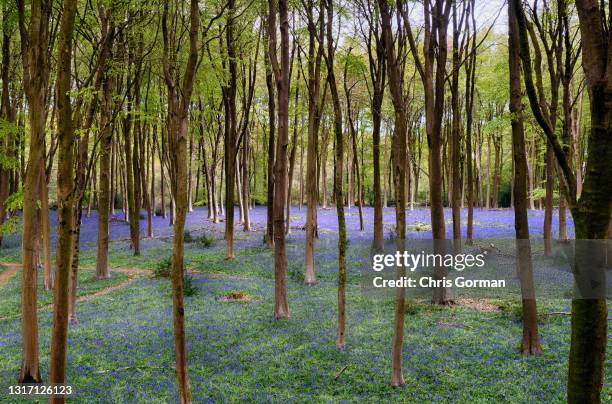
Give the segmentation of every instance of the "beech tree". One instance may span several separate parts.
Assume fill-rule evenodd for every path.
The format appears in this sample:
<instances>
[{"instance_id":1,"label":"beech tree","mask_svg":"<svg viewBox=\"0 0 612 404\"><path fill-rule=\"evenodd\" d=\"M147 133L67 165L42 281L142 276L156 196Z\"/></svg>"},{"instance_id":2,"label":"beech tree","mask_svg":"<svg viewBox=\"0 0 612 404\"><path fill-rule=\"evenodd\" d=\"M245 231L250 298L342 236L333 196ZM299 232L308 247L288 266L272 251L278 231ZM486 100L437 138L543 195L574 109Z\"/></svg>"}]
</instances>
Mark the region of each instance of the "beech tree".
<instances>
[{"instance_id":1,"label":"beech tree","mask_svg":"<svg viewBox=\"0 0 612 404\"><path fill-rule=\"evenodd\" d=\"M224 120L225 139L224 144L225 182L225 209L226 213L225 228L225 237L227 246L226 259L235 259L234 246L234 197L236 166L236 157L238 146L237 132L238 130L236 103L237 69L235 34L234 30L235 20L235 0L228 0L228 8L227 25L225 30L227 61L223 63L226 67L228 76L227 85L223 87Z\"/></svg>"},{"instance_id":2,"label":"beech tree","mask_svg":"<svg viewBox=\"0 0 612 404\"><path fill-rule=\"evenodd\" d=\"M538 330L536 301L533 276L530 239L527 209L527 160L525 146L523 118L520 56L518 43L519 37L517 22L514 7L508 7L509 23L509 42L510 104L510 111L512 115L512 137L514 168L514 201L517 265L517 271L520 281L522 297L522 308L523 334L520 351L524 354L537 354L542 352Z\"/></svg>"},{"instance_id":3,"label":"beech tree","mask_svg":"<svg viewBox=\"0 0 612 404\"><path fill-rule=\"evenodd\" d=\"M266 22L267 28L264 34L264 38L266 57L264 57L267 94L268 102L267 106L268 112L268 137L267 160L267 190L266 195L267 217L266 232L264 238L264 242L271 248L274 244L274 189L275 185L274 172L274 167L276 156L276 147L275 143L276 133L276 104L275 100L276 96L272 65L269 53L271 44L276 44L276 39L271 43L270 36L276 33L276 27L272 31L270 27L271 20L270 11L269 9L266 18ZM275 18L272 22L276 25Z\"/></svg>"},{"instance_id":4,"label":"beech tree","mask_svg":"<svg viewBox=\"0 0 612 404\"><path fill-rule=\"evenodd\" d=\"M571 342L567 391L568 401L573 403L584 402L600 402L603 384L605 355L607 340L607 306L605 294L600 291L604 275L605 249L602 243L590 243L586 240L603 240L607 238L612 196L612 138L612 109L609 104L612 100L610 64L612 49L609 45L605 29L611 18L596 0L584 0L576 2L583 48L583 68L590 100L590 113L591 125L588 133L587 146L591 152L587 157L581 194L577 196L576 177L569 164L569 150L562 143L538 103L537 88L534 84L526 18L521 2L514 0L508 5L515 8L520 36L520 49L526 90L532 111L552 148L560 169L567 200L574 220L577 243L587 243L576 245L576 259L574 263L575 283L579 292L592 291L572 299L572 309ZM584 272L596 277L596 279L585 279Z\"/></svg>"},{"instance_id":5,"label":"beech tree","mask_svg":"<svg viewBox=\"0 0 612 404\"><path fill-rule=\"evenodd\" d=\"M392 32L391 13L387 0L379 0L379 6L382 24L382 42L385 54L389 80L389 89L395 113L392 153L394 187L395 193L395 215L396 223L395 230L398 250L402 250L405 245L404 241L406 237L405 196L405 182L407 119L403 96L403 71L394 45L395 41ZM395 325L392 349L392 364L391 385L397 387L405 384L402 371L402 357L405 309L405 291L402 287L396 290L395 307ZM398 45L400 49L406 44L402 38ZM398 268L398 277L403 276L403 269ZM397 3L397 13L400 13L401 3ZM400 29L397 35L403 35Z\"/></svg>"},{"instance_id":6,"label":"beech tree","mask_svg":"<svg viewBox=\"0 0 612 404\"><path fill-rule=\"evenodd\" d=\"M286 281L285 221L284 214L288 173L287 160L289 113L289 77L290 63L288 5L287 0L278 0L278 11L274 0L268 0L268 52L275 80L278 106L278 130L275 157L274 172L274 188L273 211L274 225L273 229L274 247L275 301L274 316L276 320L289 318L290 314L287 300ZM279 62L277 51L277 13L280 21L281 53Z\"/></svg>"},{"instance_id":7,"label":"beech tree","mask_svg":"<svg viewBox=\"0 0 612 404\"><path fill-rule=\"evenodd\" d=\"M23 267L22 272L22 360L19 383L42 383L39 365L39 354L37 308L37 256L39 249L38 224L40 192L40 175L44 162L45 149L44 145L46 113L46 101L50 68L49 25L52 13L52 0L32 0L27 14L24 0L17 0L19 30L20 34L24 89L29 106L30 144L24 184L22 254ZM30 17L29 23L25 21L28 13Z\"/></svg>"},{"instance_id":8,"label":"beech tree","mask_svg":"<svg viewBox=\"0 0 612 404\"><path fill-rule=\"evenodd\" d=\"M51 341L51 356L50 383L55 384L64 384L66 367L69 306L69 287L73 246L73 226L74 214L73 210L74 196L73 150L74 144L74 125L70 94L70 83L74 24L77 7L76 0L64 0L59 33L58 52L59 65L57 71L56 92L58 107L59 152L58 159L58 241L56 251L56 275L54 292L53 315L53 327ZM52 395L51 399L52 403L65 401L63 396L57 397Z\"/></svg>"},{"instance_id":9,"label":"beech tree","mask_svg":"<svg viewBox=\"0 0 612 404\"><path fill-rule=\"evenodd\" d=\"M15 103L11 103L10 73L12 63L10 50L12 31L10 22L12 15L9 4L5 4L2 10L2 60L1 73L2 86L0 102L0 118L14 126L16 119L16 112ZM7 212L7 200L9 196L11 186L10 182L11 172L17 162L15 158L15 139L16 135L14 129L5 132L3 137L0 141L0 149L6 160L0 164L0 227L5 223ZM2 234L0 234L0 246L2 242Z\"/></svg>"},{"instance_id":10,"label":"beech tree","mask_svg":"<svg viewBox=\"0 0 612 404\"><path fill-rule=\"evenodd\" d=\"M366 17L368 31L360 34L366 39L369 68L370 84L368 90L372 116L372 142L373 164L373 175L374 243L375 248L382 248L383 242L383 220L382 201L380 156L381 142L382 107L384 97L386 78L386 58L384 52L381 24L376 2L372 4L366 0L358 4L362 15Z\"/></svg>"},{"instance_id":11,"label":"beech tree","mask_svg":"<svg viewBox=\"0 0 612 404\"><path fill-rule=\"evenodd\" d=\"M172 4L172 11L179 16L172 16L169 26L170 1L165 3L162 14L163 52L163 73L167 89L168 113L167 129L169 145L171 151L169 155L172 192L176 203L176 214L174 226L173 249L171 268L172 280L174 337L177 379L181 403L191 403L191 397L187 367L187 354L185 336L183 291L184 283L184 231L187 209L187 146L189 109L198 60L198 39L200 23L200 14L197 0L191 0L189 16L178 14L182 11L179 2ZM177 64L177 42L182 35L183 26L178 21L188 18L189 52L183 73L181 73Z\"/></svg>"},{"instance_id":12,"label":"beech tree","mask_svg":"<svg viewBox=\"0 0 612 404\"><path fill-rule=\"evenodd\" d=\"M335 141L334 147L335 151L334 174L334 195L338 224L338 295L336 348L341 351L345 350L346 342L346 278L347 274L346 253L346 228L343 201L344 202L342 187L343 183L343 172L344 144L342 122L342 113L339 94L334 70L335 50L333 31L334 12L333 0L327 0L326 5L327 18L325 23L326 39L326 50L327 82L329 86L333 107L333 121Z\"/></svg>"},{"instance_id":13,"label":"beech tree","mask_svg":"<svg viewBox=\"0 0 612 404\"><path fill-rule=\"evenodd\" d=\"M315 260L314 256L316 231L318 195L317 188L317 164L318 140L324 99L326 91L321 95L321 65L324 49L323 45L324 41L323 34L324 28L324 3L319 1L318 24L314 16L315 0L307 0L305 6L307 18L307 25L309 37L308 42L308 55L307 60L308 70L308 135L306 181L307 212L305 229L306 231L304 284L311 285L316 284Z\"/></svg>"},{"instance_id":14,"label":"beech tree","mask_svg":"<svg viewBox=\"0 0 612 404\"><path fill-rule=\"evenodd\" d=\"M429 170L429 188L432 235L436 245L437 252L442 253L441 248L446 237L442 195L442 165L441 158L442 136L442 125L445 97L444 93L446 77L446 65L448 50L447 32L452 1L446 0L425 0L423 5L424 21L423 58L419 53L406 6L402 3L398 3L398 9L405 24L405 29L413 58L422 81L425 93L425 113L427 142L429 150L428 166ZM439 287L434 289L432 301L437 304L448 304L452 301L447 288ZM445 274L441 268L436 268L435 278L441 279Z\"/></svg>"}]
</instances>

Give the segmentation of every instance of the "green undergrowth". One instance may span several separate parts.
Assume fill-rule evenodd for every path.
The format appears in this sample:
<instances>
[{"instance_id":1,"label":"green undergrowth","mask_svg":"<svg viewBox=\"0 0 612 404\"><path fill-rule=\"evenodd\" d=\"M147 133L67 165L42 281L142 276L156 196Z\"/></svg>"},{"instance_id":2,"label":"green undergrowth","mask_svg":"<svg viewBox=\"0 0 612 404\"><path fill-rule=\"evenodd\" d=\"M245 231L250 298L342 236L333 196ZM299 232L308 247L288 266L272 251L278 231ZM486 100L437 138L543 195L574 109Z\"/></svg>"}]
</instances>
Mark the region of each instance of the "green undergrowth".
<instances>
[{"instance_id":1,"label":"green undergrowth","mask_svg":"<svg viewBox=\"0 0 612 404\"><path fill-rule=\"evenodd\" d=\"M349 274L347 288L347 351L339 352L335 349L337 306L337 257L332 244L317 249L317 285L303 286L302 263L303 251L297 243L288 245L287 279L290 320L273 321L274 293L274 251L263 246L237 247L235 260L225 260L225 242L217 241L208 249L192 243L185 249L185 266L190 269L190 295L185 297L185 311L190 383L194 402L511 402L564 402L570 337L570 316L549 314L569 311L569 299L539 299L539 328L544 352L536 357L523 357L519 351L522 329L520 318L520 299L506 297L487 301L495 310L485 311L462 305L434 306L424 299L407 299L403 356L406 387L396 389L389 387L391 345L393 338L394 301L388 297L372 297L362 291L355 258L349 246ZM173 343L171 283L167 278L139 277L127 287L78 305L79 323L70 327L68 361L68 381L78 391L72 402L116 402L161 403L177 401ZM13 382L20 368L20 320L0 321L0 387ZM155 244L144 244L142 254L135 258L124 244L111 243L110 267L144 268L152 270L170 254L171 243L157 240ZM43 311L40 315L41 362L43 378L48 381L51 314ZM9 293L18 309L18 281L15 277L1 293ZM603 395L604 402L612 399L612 381L606 377ZM91 266L95 260L94 251L83 252L82 264ZM81 285L87 287L87 272L82 272ZM122 274L114 273L110 282L116 282ZM607 374L612 374L612 363L606 363ZM8 308L2 295L0 308ZM0 390L0 403L5 392Z\"/></svg>"}]
</instances>

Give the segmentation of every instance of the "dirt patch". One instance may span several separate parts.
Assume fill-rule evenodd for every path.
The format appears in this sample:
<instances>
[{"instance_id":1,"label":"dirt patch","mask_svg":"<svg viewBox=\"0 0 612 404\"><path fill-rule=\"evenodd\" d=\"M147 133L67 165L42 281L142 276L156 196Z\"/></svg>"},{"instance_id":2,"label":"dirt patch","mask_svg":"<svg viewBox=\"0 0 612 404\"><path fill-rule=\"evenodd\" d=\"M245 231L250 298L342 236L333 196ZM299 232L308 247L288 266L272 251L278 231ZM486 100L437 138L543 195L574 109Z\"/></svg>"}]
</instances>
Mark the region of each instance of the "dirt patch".
<instances>
[{"instance_id":1,"label":"dirt patch","mask_svg":"<svg viewBox=\"0 0 612 404\"><path fill-rule=\"evenodd\" d=\"M496 305L486 301L482 299L475 299L465 298L463 299L458 299L454 302L459 306L461 306L476 310L483 312L501 312L501 309Z\"/></svg>"},{"instance_id":2,"label":"dirt patch","mask_svg":"<svg viewBox=\"0 0 612 404\"><path fill-rule=\"evenodd\" d=\"M0 273L0 288L4 286L21 268L21 264L5 263L0 263L0 266L5 267L6 269Z\"/></svg>"},{"instance_id":3,"label":"dirt patch","mask_svg":"<svg viewBox=\"0 0 612 404\"><path fill-rule=\"evenodd\" d=\"M241 301L246 302L254 300L254 297L245 292L238 291L234 291L232 292L228 292L218 300L223 301L227 301L225 302L234 301Z\"/></svg>"},{"instance_id":4,"label":"dirt patch","mask_svg":"<svg viewBox=\"0 0 612 404\"><path fill-rule=\"evenodd\" d=\"M116 290L126 287L135 280L131 278L118 284L105 288L91 294L84 295L77 298L77 303L82 302L89 301L94 299L111 293Z\"/></svg>"},{"instance_id":5,"label":"dirt patch","mask_svg":"<svg viewBox=\"0 0 612 404\"><path fill-rule=\"evenodd\" d=\"M128 275L128 279L122 282L105 288L97 291L93 293L88 294L77 297L77 303L90 301L96 298L101 297L128 286L134 281L137 276L139 276L151 274L151 271L146 270L137 268L114 268L110 269L111 273L116 272L123 273ZM49 310L53 308L53 304L44 306L38 310Z\"/></svg>"}]
</instances>

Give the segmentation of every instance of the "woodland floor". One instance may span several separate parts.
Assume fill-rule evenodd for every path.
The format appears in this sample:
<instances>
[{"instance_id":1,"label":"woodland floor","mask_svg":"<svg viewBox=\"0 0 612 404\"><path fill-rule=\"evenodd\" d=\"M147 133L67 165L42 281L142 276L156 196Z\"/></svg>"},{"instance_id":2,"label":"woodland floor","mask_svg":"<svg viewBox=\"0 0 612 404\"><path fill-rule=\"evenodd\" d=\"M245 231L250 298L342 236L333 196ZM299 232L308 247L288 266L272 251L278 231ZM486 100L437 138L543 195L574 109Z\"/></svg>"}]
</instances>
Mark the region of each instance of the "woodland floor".
<instances>
[{"instance_id":1,"label":"woodland floor","mask_svg":"<svg viewBox=\"0 0 612 404\"><path fill-rule=\"evenodd\" d=\"M347 352L340 353L335 350L336 312L336 229L335 210L319 210L319 236L316 253L318 284L313 287L302 286L304 208L292 210L292 231L288 238L288 285L291 320L273 322L273 252L262 245L266 208L258 207L251 212L255 231L244 233L241 225L236 225L236 261L226 261L222 225L206 221L206 208L198 208L188 216L187 226L196 241L186 244L185 261L198 293L185 299L191 388L195 401L322 402L345 400L352 402L402 401L407 402L564 402L569 338L570 316L547 313L569 311L569 300L563 297L539 299L540 327L544 353L537 357L522 357L518 351L521 332L519 299L512 296L486 300L464 299L452 307L438 307L419 300L408 301L404 350L405 389L389 388L390 348L393 326L393 300L375 299L361 291L360 278L361 261L372 232L372 209L365 209L365 231L360 233L356 207L347 212L349 243L349 273L347 291ZM154 218L155 238L142 240L142 256L132 257L127 239L129 227L119 220L112 220L110 264L114 269L110 280L95 281L92 269L95 265L96 217L93 211L91 217L83 219L81 271L79 278L78 324L70 326L68 381L76 390L75 402L175 402L177 397L175 384L170 281L151 277L154 268L171 254L171 230L165 218ZM20 268L11 265L0 267L0 402L7 401L8 385L15 383L20 364ZM512 210L480 210L475 211L475 238L484 246L493 238L512 238L514 234ZM42 375L48 381L51 319L51 295L39 288L39 319ZM408 212L409 238L428 238L429 209L421 208ZM19 236L8 236L0 250L0 262L20 263ZM535 239L541 236L543 211L530 211L530 226ZM612 402L612 361L608 360L603 399ZM391 231L394 221L393 208L385 209L385 235ZM231 301L225 296L246 295L246 301ZM203 234L214 239L209 246L197 238ZM146 220L141 220L141 229L146 229Z\"/></svg>"}]
</instances>

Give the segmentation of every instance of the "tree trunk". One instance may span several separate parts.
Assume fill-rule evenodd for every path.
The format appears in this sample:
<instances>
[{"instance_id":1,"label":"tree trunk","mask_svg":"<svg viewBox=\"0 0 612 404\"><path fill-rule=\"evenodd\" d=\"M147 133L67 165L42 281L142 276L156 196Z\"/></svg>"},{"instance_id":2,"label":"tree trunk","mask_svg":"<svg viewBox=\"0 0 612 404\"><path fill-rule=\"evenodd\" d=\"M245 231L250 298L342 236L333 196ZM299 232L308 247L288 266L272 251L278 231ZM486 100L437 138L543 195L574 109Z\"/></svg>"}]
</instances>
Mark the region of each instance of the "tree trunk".
<instances>
[{"instance_id":1,"label":"tree trunk","mask_svg":"<svg viewBox=\"0 0 612 404\"><path fill-rule=\"evenodd\" d=\"M124 164L126 176L126 190L128 213L128 218L130 230L130 236L131 246L135 256L140 255L139 236L139 215L137 199L139 193L136 191L137 183L135 177L136 173L134 171L133 156L137 151L136 149L132 151L131 144L132 123L133 115L132 107L133 101L131 95L128 95L126 115L123 122L124 148L125 157ZM137 136L136 131L134 127L134 140Z\"/></svg>"},{"instance_id":2,"label":"tree trunk","mask_svg":"<svg viewBox=\"0 0 612 404\"><path fill-rule=\"evenodd\" d=\"M192 164L194 147L194 143L193 134L189 134L189 146L188 169L188 180L187 178L188 188L187 192L188 194L188 212L193 212L193 191L192 168ZM197 188L196 191L197 193Z\"/></svg>"},{"instance_id":3,"label":"tree trunk","mask_svg":"<svg viewBox=\"0 0 612 404\"><path fill-rule=\"evenodd\" d=\"M521 55L523 59L527 92L534 115L543 129L547 139L554 147L555 156L561 169L562 177L566 184L576 233L576 255L574 265L575 291L580 294L572 299L572 325L567 392L569 403L597 403L601 401L601 390L603 386L608 323L605 290L605 255L603 245L586 241L606 239L610 216L612 188L612 138L610 134L612 130L612 93L610 83L611 56L612 52L605 29L607 17L597 1L576 1L579 20L583 54L582 63L590 98L591 127L588 138L588 150L597 152L588 154L584 182L580 198L576 197L577 186L576 177L570 167L568 153L560 143L553 126L549 125L542 116L531 76L529 48L525 18L521 2L515 1L521 36ZM562 0L561 7L566 6Z\"/></svg>"},{"instance_id":4,"label":"tree trunk","mask_svg":"<svg viewBox=\"0 0 612 404\"><path fill-rule=\"evenodd\" d=\"M242 153L242 172L241 174L242 178L242 182L243 220L243 230L247 232L251 231L249 204L250 193L249 186L249 133L249 129L245 129L244 133Z\"/></svg>"},{"instance_id":5,"label":"tree trunk","mask_svg":"<svg viewBox=\"0 0 612 404\"><path fill-rule=\"evenodd\" d=\"M386 62L389 79L389 88L395 115L395 124L392 142L392 168L395 194L396 240L398 251L403 250L406 233L406 222L405 209L406 205L405 192L405 177L407 142L406 144L407 128L407 116L403 92L403 82L400 55L396 55L392 31L391 14L387 0L379 0L379 7L381 15L382 31L382 39L385 52ZM394 334L392 346L391 385L397 387L405 384L402 371L405 304L405 288L397 288L395 297ZM397 277L403 276L404 268L398 266ZM409 23L404 19L405 24Z\"/></svg>"},{"instance_id":6,"label":"tree trunk","mask_svg":"<svg viewBox=\"0 0 612 404\"><path fill-rule=\"evenodd\" d=\"M474 158L472 150L472 139L473 123L474 105L475 83L476 82L477 32L474 8L475 4L475 0L471 0L470 4L470 8L471 25L468 24L468 29L472 28L469 49L470 54L465 68L466 72L466 134L466 162L467 178L466 182L467 190L467 206L468 212L467 217L466 244L471 245L473 242L473 223L475 199L474 192ZM480 159L480 151L478 151L476 159Z\"/></svg>"},{"instance_id":7,"label":"tree trunk","mask_svg":"<svg viewBox=\"0 0 612 404\"><path fill-rule=\"evenodd\" d=\"M198 41L200 13L197 0L190 0L189 53L182 80L171 73L178 69L174 64L171 68L170 62L176 63L176 43L169 43L168 24L169 3L165 2L162 20L163 44L163 67L164 77L168 91L168 118L167 122L169 154L169 174L173 197L176 205L174 225L172 261L171 267L172 281L174 341L179 399L181 404L191 403L191 394L189 386L187 351L185 337L185 311L183 299L184 267L184 232L188 201L187 188L188 172L187 139L189 135L188 126L189 111L194 80L198 62ZM175 26L173 26L172 39L176 38ZM176 13L181 12L177 5ZM174 53L169 57L170 51Z\"/></svg>"},{"instance_id":8,"label":"tree trunk","mask_svg":"<svg viewBox=\"0 0 612 404\"><path fill-rule=\"evenodd\" d=\"M57 278L55 283L53 309L53 323L51 339L50 370L50 383L63 385L66 381L65 371L67 356L69 304L69 286L71 269L73 233L74 171L73 164L74 128L70 95L71 66L74 23L77 4L76 0L64 0L59 37L59 49L57 81L58 129L58 139L59 145L57 182L58 186L58 237L56 255ZM64 403L65 397L51 395L50 403Z\"/></svg>"},{"instance_id":9,"label":"tree trunk","mask_svg":"<svg viewBox=\"0 0 612 404\"><path fill-rule=\"evenodd\" d=\"M51 229L48 194L48 180L46 172L43 166L41 173L41 225L43 246L43 263L44 267L43 272L43 286L45 290L49 291L53 289L55 275L55 271L53 271L51 261Z\"/></svg>"},{"instance_id":10,"label":"tree trunk","mask_svg":"<svg viewBox=\"0 0 612 404\"><path fill-rule=\"evenodd\" d=\"M326 62L328 75L327 78L329 87L331 91L334 115L335 152L334 179L334 197L336 206L338 225L338 317L336 343L336 348L341 351L345 351L346 341L346 277L347 273L346 256L346 229L343 202L342 188L343 180L343 164L344 144L342 122L342 113L334 70L334 57L335 49L333 41L333 0L327 0L327 18L326 22L327 44L327 57Z\"/></svg>"},{"instance_id":11,"label":"tree trunk","mask_svg":"<svg viewBox=\"0 0 612 404\"><path fill-rule=\"evenodd\" d=\"M456 253L459 253L461 249L461 201L462 197L461 182L462 173L460 151L461 123L460 117L459 92L459 83L460 61L463 57L462 49L459 49L460 34L463 27L458 21L459 17L463 22L464 15L458 16L457 11L457 3L453 2L453 41L452 64L451 87L451 110L452 114L451 133L450 159L451 166L449 183L451 191L451 199L453 230L453 248Z\"/></svg>"},{"instance_id":12,"label":"tree trunk","mask_svg":"<svg viewBox=\"0 0 612 404\"><path fill-rule=\"evenodd\" d=\"M15 123L15 112L11 104L9 82L10 84L11 50L11 36L13 31L10 24L11 15L8 3L3 6L2 15L2 65L1 69L2 91L0 110L0 117L10 123ZM12 169L11 167L7 167L3 164L0 164L0 226L4 225L7 215L7 209L6 202L11 192L11 187L10 180ZM14 140L15 134L8 131L0 141L0 151L6 158L15 159ZM2 242L2 234L0 234L0 246Z\"/></svg>"},{"instance_id":13,"label":"tree trunk","mask_svg":"<svg viewBox=\"0 0 612 404\"><path fill-rule=\"evenodd\" d=\"M274 256L275 288L275 301L274 316L276 320L289 318L290 314L287 301L286 280L286 259L284 226L285 228L284 212L287 183L287 161L289 108L289 70L290 66L289 59L289 37L288 4L286 0L278 0L278 10L280 22L281 44L281 56L279 61L277 55L276 47L277 17L276 5L273 0L269 0L268 30L269 48L269 55L276 82L278 105L278 141L276 147L276 156L274 168L274 186L275 190L273 207L274 227L274 246L275 252Z\"/></svg>"},{"instance_id":14,"label":"tree trunk","mask_svg":"<svg viewBox=\"0 0 612 404\"><path fill-rule=\"evenodd\" d=\"M544 255L549 257L552 253L552 225L554 178L554 154L551 146L548 141L546 146L545 169L545 175L546 179L545 188L545 200L544 223L543 233L544 241Z\"/></svg>"},{"instance_id":15,"label":"tree trunk","mask_svg":"<svg viewBox=\"0 0 612 404\"><path fill-rule=\"evenodd\" d=\"M321 153L321 166L320 173L321 171L322 205L322 209L327 209L328 205L328 201L327 196L328 198L327 185L327 157L329 141L329 133L324 130L324 138L323 145Z\"/></svg>"},{"instance_id":16,"label":"tree trunk","mask_svg":"<svg viewBox=\"0 0 612 404\"><path fill-rule=\"evenodd\" d=\"M235 210L234 206L236 166L237 130L236 92L237 82L236 55L236 45L234 37L234 18L232 17L235 10L235 0L229 0L228 5L229 18L226 27L227 65L229 78L228 84L223 90L223 95L225 114L225 140L224 144L225 178L225 208L226 212L225 229L226 251L226 259L231 260L235 259L234 246L234 222Z\"/></svg>"},{"instance_id":17,"label":"tree trunk","mask_svg":"<svg viewBox=\"0 0 612 404\"><path fill-rule=\"evenodd\" d=\"M108 265L109 231L109 205L114 204L114 197L110 193L110 182L111 154L112 136L113 130L111 121L112 109L112 98L115 85L115 78L109 77L104 80L102 87L103 93L101 102L100 125L100 152L99 159L100 163L99 176L98 224L96 275L97 279L106 279L110 277L110 273Z\"/></svg>"},{"instance_id":18,"label":"tree trunk","mask_svg":"<svg viewBox=\"0 0 612 404\"><path fill-rule=\"evenodd\" d=\"M587 244L577 246L575 269L575 277L578 290L586 289L580 275L580 268L599 277L594 281L589 279L587 289L592 288L591 282L605 283L605 249L602 242L598 242L593 249L593 242L580 240L597 240L606 239L610 217L610 200L612 193L612 142L610 136L612 128L612 92L601 85L593 85L590 89L590 103L591 127L588 139L588 150L597 150L597 153L588 153L584 182L580 199L572 209L572 214L575 223L576 241ZM607 304L605 292L598 292L584 298L573 298L572 303L571 345L569 358L568 395L568 402L573 403L600 402L604 378L606 348L608 339ZM581 15L581 28L584 36L583 20ZM590 57L585 48L585 57ZM593 267L599 269L595 274Z\"/></svg>"},{"instance_id":19,"label":"tree trunk","mask_svg":"<svg viewBox=\"0 0 612 404\"><path fill-rule=\"evenodd\" d=\"M46 114L45 103L50 68L48 42L49 31L52 9L52 1L42 0L31 3L30 11L29 31L25 24L26 13L24 1L17 1L24 77L24 88L28 101L28 115L30 127L30 141L27 170L22 160L21 166L25 169L24 178L24 190L22 220L22 265L22 360L19 378L19 383L42 383L40 374L37 311L37 257L39 249L39 204L41 181L41 173L43 169L45 150L44 146ZM21 142L23 161L25 141Z\"/></svg>"},{"instance_id":20,"label":"tree trunk","mask_svg":"<svg viewBox=\"0 0 612 404\"><path fill-rule=\"evenodd\" d=\"M307 208L305 230L305 263L304 282L307 286L316 284L315 259L314 255L315 247L317 208L317 188L318 183L317 172L318 131L320 124L320 106L319 101L321 61L323 49L321 41L317 49L316 45L317 35L322 35L322 27L317 34L313 12L314 6L314 0L309 0L307 9L309 37L308 60L308 137L306 171L306 188ZM323 2L321 2L321 13L322 13ZM321 25L324 18L320 18Z\"/></svg>"},{"instance_id":21,"label":"tree trunk","mask_svg":"<svg viewBox=\"0 0 612 404\"><path fill-rule=\"evenodd\" d=\"M514 203L516 239L517 269L521 288L522 302L523 335L521 345L521 353L528 355L538 354L542 351L538 332L536 299L534 286L527 209L527 159L525 144L521 96L522 98L519 48L518 43L518 26L514 7L511 4L508 8L509 18L509 53L510 111L513 117L512 122L512 137L514 169Z\"/></svg>"},{"instance_id":22,"label":"tree trunk","mask_svg":"<svg viewBox=\"0 0 612 404\"><path fill-rule=\"evenodd\" d=\"M290 234L290 223L292 189L293 179L295 168L295 163L297 154L298 140L298 112L297 107L294 116L293 128L292 145L291 152L289 158L288 187L287 185L286 215L286 226L285 230L286 234ZM299 92L296 86L295 95L295 105L298 106L299 96Z\"/></svg>"},{"instance_id":23,"label":"tree trunk","mask_svg":"<svg viewBox=\"0 0 612 404\"><path fill-rule=\"evenodd\" d=\"M276 123L276 109L275 94L273 72L270 64L269 57L264 57L265 61L266 77L266 83L268 99L268 142L267 165L267 218L266 233L264 237L264 241L270 249L274 244L274 188L275 184L274 175L274 167L276 146L275 145ZM269 37L270 33L266 32L264 36L266 44L266 53L269 46Z\"/></svg>"}]
</instances>

